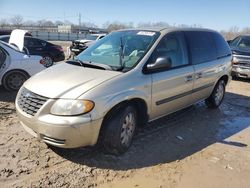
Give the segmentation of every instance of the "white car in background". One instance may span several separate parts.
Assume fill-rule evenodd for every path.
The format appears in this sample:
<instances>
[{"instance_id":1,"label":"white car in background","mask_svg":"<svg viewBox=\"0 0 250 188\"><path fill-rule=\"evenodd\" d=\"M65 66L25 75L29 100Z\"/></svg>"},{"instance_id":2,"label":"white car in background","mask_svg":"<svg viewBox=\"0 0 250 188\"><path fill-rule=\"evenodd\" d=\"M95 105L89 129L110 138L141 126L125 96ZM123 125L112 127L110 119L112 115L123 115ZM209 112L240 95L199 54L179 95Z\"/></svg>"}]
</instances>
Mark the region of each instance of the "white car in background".
<instances>
[{"instance_id":1,"label":"white car in background","mask_svg":"<svg viewBox=\"0 0 250 188\"><path fill-rule=\"evenodd\" d=\"M97 34L90 34L86 35L86 38L85 39L81 39L72 41L72 45L69 47L68 48L67 52L69 57L74 56L79 54L97 41L101 39L107 35L106 33L101 33Z\"/></svg>"},{"instance_id":2,"label":"white car in background","mask_svg":"<svg viewBox=\"0 0 250 188\"><path fill-rule=\"evenodd\" d=\"M26 80L31 76L45 69L44 63L41 56L33 55L29 55L28 50L24 46L24 36L27 31L21 30L13 30L10 37L9 43L7 43L0 41L0 86L3 85L5 89L14 91L19 89Z\"/></svg>"}]
</instances>

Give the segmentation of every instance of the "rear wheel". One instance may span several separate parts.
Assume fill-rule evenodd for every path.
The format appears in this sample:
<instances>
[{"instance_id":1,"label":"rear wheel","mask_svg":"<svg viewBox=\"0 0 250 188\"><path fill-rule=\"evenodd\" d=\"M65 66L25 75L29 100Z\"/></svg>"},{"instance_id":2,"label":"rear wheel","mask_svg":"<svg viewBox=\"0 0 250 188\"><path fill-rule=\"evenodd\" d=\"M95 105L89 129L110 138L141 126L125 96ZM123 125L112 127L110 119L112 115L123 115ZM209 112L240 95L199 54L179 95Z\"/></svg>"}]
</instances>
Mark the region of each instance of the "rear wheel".
<instances>
[{"instance_id":1,"label":"rear wheel","mask_svg":"<svg viewBox=\"0 0 250 188\"><path fill-rule=\"evenodd\" d=\"M221 103L223 100L225 93L225 82L223 80L219 80L214 89L212 93L209 98L208 97L205 101L206 105L210 108L215 108L219 107Z\"/></svg>"},{"instance_id":2,"label":"rear wheel","mask_svg":"<svg viewBox=\"0 0 250 188\"><path fill-rule=\"evenodd\" d=\"M49 67L53 65L53 60L49 55L45 55L43 58L44 65L45 67Z\"/></svg>"},{"instance_id":3,"label":"rear wheel","mask_svg":"<svg viewBox=\"0 0 250 188\"><path fill-rule=\"evenodd\" d=\"M7 73L3 78L3 85L6 90L13 91L17 91L23 84L28 78L29 77L26 73L22 71L16 70L17 71L12 71Z\"/></svg>"},{"instance_id":4,"label":"rear wheel","mask_svg":"<svg viewBox=\"0 0 250 188\"><path fill-rule=\"evenodd\" d=\"M126 106L126 107L119 110L115 113L115 116L111 117L105 126L106 126L103 140L103 144L106 151L112 154L120 154L126 152L130 146L132 142L133 137L135 133L138 122L138 118L136 109L132 106Z\"/></svg>"}]
</instances>

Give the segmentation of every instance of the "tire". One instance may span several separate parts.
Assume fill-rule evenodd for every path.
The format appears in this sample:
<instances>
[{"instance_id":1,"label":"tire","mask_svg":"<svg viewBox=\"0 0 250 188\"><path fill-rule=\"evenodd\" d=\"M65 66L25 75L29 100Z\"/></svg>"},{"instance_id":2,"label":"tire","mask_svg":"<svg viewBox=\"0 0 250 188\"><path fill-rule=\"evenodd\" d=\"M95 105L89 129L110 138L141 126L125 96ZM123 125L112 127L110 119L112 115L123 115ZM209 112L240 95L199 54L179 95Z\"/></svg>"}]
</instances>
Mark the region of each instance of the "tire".
<instances>
[{"instance_id":1,"label":"tire","mask_svg":"<svg viewBox=\"0 0 250 188\"><path fill-rule=\"evenodd\" d=\"M232 78L232 80L237 80L237 76L235 75L233 75Z\"/></svg>"},{"instance_id":2,"label":"tire","mask_svg":"<svg viewBox=\"0 0 250 188\"><path fill-rule=\"evenodd\" d=\"M212 93L209 98L206 99L205 102L208 108L218 108L222 102L224 98L225 92L225 82L223 80L219 80L214 89Z\"/></svg>"},{"instance_id":3,"label":"tire","mask_svg":"<svg viewBox=\"0 0 250 188\"><path fill-rule=\"evenodd\" d=\"M43 65L47 68L53 65L53 60L51 56L49 55L44 55L42 59L43 59L44 63Z\"/></svg>"},{"instance_id":4,"label":"tire","mask_svg":"<svg viewBox=\"0 0 250 188\"><path fill-rule=\"evenodd\" d=\"M102 143L106 152L117 155L121 154L127 151L131 145L134 134L135 134L138 123L138 114L136 110L133 106L126 106L124 107L119 109L116 113L111 113L113 114L106 123L105 127L105 131L102 139Z\"/></svg>"},{"instance_id":5,"label":"tire","mask_svg":"<svg viewBox=\"0 0 250 188\"><path fill-rule=\"evenodd\" d=\"M5 89L9 91L17 91L29 77L28 74L22 71L16 70L9 72L4 75L3 80L2 82Z\"/></svg>"}]
</instances>

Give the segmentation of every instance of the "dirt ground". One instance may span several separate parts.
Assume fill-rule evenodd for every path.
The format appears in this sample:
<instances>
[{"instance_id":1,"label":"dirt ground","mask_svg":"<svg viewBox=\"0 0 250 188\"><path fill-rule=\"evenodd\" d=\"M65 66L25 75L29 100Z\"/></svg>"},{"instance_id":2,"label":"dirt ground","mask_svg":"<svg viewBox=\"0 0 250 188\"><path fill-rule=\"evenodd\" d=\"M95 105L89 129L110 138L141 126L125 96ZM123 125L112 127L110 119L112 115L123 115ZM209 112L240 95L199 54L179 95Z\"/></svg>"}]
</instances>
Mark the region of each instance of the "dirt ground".
<instances>
[{"instance_id":1,"label":"dirt ground","mask_svg":"<svg viewBox=\"0 0 250 188\"><path fill-rule=\"evenodd\" d=\"M199 103L179 112L151 123L139 132L135 138L129 151L120 157L105 154L99 147L90 148L68 149L48 148L46 144L40 142L24 131L17 118L14 105L15 93L9 93L0 87L0 187L77 187L128 188L132 187L151 188L224 188L250 188L250 82L242 80L230 82L223 104L216 110L207 109L203 102Z\"/></svg>"}]
</instances>

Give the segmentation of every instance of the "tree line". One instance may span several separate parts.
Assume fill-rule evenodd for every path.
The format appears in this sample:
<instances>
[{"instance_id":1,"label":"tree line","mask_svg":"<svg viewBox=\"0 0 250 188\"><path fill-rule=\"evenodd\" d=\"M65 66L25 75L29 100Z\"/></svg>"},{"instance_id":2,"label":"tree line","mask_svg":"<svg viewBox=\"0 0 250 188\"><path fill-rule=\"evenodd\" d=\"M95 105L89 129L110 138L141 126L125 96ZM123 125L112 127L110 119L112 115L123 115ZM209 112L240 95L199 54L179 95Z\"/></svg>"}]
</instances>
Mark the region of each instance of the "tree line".
<instances>
[{"instance_id":1,"label":"tree line","mask_svg":"<svg viewBox=\"0 0 250 188\"><path fill-rule=\"evenodd\" d=\"M43 20L34 21L30 20L24 20L22 16L18 15L16 15L8 19L0 19L0 27L3 28L7 26L11 26L15 27L20 28L23 26L28 26L30 27L35 26L41 28L57 27L59 25L69 25L78 26L79 28L79 24L77 25L67 20L62 21L60 20L52 21L43 19ZM137 24L135 24L132 22L125 23L116 21L117 22L105 22L102 26L103 29L108 29L106 30L110 32L116 30L130 28L148 28L157 27L178 28L190 27L194 28L202 28L202 25L196 24L192 25L180 24L169 24L166 22L141 22ZM227 40L232 39L238 35L241 34L250 34L250 27L248 27L241 29L237 26L233 26L227 30L224 30L220 31ZM97 25L91 22L82 22L80 26L82 27L97 28Z\"/></svg>"}]
</instances>

